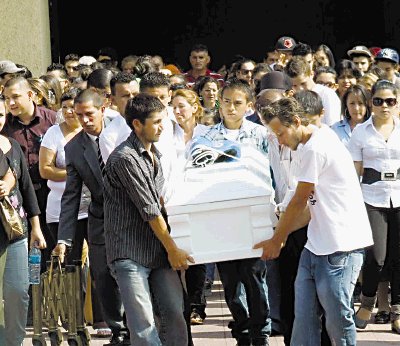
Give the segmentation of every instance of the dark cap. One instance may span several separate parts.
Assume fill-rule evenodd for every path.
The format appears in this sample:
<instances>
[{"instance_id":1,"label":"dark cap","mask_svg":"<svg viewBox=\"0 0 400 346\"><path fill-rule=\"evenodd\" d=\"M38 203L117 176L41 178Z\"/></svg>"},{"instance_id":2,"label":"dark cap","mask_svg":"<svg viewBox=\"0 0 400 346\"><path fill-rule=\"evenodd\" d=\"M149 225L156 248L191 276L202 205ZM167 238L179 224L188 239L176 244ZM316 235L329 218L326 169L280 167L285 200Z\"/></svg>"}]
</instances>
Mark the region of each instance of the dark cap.
<instances>
[{"instance_id":1,"label":"dark cap","mask_svg":"<svg viewBox=\"0 0 400 346\"><path fill-rule=\"evenodd\" d=\"M292 37L284 36L278 39L275 45L275 49L281 51L292 51L295 45L296 45L296 42Z\"/></svg>"},{"instance_id":2,"label":"dark cap","mask_svg":"<svg viewBox=\"0 0 400 346\"><path fill-rule=\"evenodd\" d=\"M393 63L398 64L399 62L399 56L396 50L389 48L383 48L385 49L380 50L378 54L376 55L375 60L381 60L393 62Z\"/></svg>"},{"instance_id":3,"label":"dark cap","mask_svg":"<svg viewBox=\"0 0 400 346\"><path fill-rule=\"evenodd\" d=\"M266 74L261 78L260 83L260 91L264 90L265 89L273 89L290 90L292 87L292 83L290 78L285 73L278 71L273 71Z\"/></svg>"},{"instance_id":4,"label":"dark cap","mask_svg":"<svg viewBox=\"0 0 400 346\"><path fill-rule=\"evenodd\" d=\"M372 55L369 49L365 46L356 46L351 49L352 50L347 51L347 55L350 57L353 55L361 55L369 57L372 57Z\"/></svg>"}]
</instances>

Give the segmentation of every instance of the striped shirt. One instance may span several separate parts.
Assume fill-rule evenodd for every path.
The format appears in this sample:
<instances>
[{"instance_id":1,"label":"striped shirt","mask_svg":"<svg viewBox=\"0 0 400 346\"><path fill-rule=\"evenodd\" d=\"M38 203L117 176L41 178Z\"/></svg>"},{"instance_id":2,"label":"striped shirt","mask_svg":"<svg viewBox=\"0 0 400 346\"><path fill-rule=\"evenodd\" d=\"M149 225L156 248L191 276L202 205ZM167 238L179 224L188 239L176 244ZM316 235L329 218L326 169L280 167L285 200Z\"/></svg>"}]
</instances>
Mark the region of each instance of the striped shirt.
<instances>
[{"instance_id":1,"label":"striped shirt","mask_svg":"<svg viewBox=\"0 0 400 346\"><path fill-rule=\"evenodd\" d=\"M162 214L162 207L160 203L160 195L164 180L160 160L161 154L153 145L154 167L151 158L134 132L132 132L129 137L116 148L108 158L105 170L104 185L104 220L105 238L108 264L119 259L130 259L145 267L150 268L168 267L169 263L165 249L152 230L148 221L153 219Z\"/></svg>"}]
</instances>

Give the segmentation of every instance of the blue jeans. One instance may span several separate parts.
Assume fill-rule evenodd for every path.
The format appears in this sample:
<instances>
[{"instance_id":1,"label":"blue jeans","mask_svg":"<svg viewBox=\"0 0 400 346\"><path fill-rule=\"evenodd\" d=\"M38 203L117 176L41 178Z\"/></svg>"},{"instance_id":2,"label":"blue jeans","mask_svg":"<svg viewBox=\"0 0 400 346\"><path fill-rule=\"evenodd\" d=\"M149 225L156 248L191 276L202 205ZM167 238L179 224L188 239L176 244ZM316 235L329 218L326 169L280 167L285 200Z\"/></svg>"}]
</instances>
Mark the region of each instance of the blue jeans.
<instances>
[{"instance_id":1,"label":"blue jeans","mask_svg":"<svg viewBox=\"0 0 400 346\"><path fill-rule=\"evenodd\" d=\"M353 318L354 313L351 302L353 292L363 261L363 250L356 250L348 252L336 252L330 255L318 256L304 248L301 256L295 286L295 317L291 341L292 346L314 346L320 344L321 336L321 316L325 314L327 331L333 345L346 346L356 345L356 330Z\"/></svg>"},{"instance_id":2,"label":"blue jeans","mask_svg":"<svg viewBox=\"0 0 400 346\"><path fill-rule=\"evenodd\" d=\"M21 346L25 336L25 331L29 301L29 296L28 291L29 287L28 268L28 243L26 238L11 244L7 248L7 256L3 282L5 329L5 333L6 345L11 346Z\"/></svg>"},{"instance_id":3,"label":"blue jeans","mask_svg":"<svg viewBox=\"0 0 400 346\"><path fill-rule=\"evenodd\" d=\"M128 327L130 332L130 339L132 345L142 346L146 345L153 346L163 345L170 346L180 346L188 344L187 328L183 312L184 308L183 295L183 289L177 273L170 268L161 268L153 269L147 268L130 259L116 260L110 266L113 274L117 280L126 314ZM160 318L160 324L159 333L157 331L153 313L153 309Z\"/></svg>"}]
</instances>

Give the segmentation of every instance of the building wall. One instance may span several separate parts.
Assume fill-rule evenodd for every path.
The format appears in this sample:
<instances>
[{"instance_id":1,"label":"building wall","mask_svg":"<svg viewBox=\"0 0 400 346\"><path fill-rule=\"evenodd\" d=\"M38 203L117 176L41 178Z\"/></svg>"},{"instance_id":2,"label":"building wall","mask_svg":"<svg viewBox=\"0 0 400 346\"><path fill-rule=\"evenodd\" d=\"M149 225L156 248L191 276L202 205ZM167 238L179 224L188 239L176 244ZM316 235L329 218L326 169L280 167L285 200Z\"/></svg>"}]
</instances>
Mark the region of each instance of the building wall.
<instances>
[{"instance_id":1,"label":"building wall","mask_svg":"<svg viewBox=\"0 0 400 346\"><path fill-rule=\"evenodd\" d=\"M50 32L48 0L0 0L0 7L2 11L1 22L0 60L9 60L27 66L36 78L45 72L47 67L51 62Z\"/></svg>"}]
</instances>

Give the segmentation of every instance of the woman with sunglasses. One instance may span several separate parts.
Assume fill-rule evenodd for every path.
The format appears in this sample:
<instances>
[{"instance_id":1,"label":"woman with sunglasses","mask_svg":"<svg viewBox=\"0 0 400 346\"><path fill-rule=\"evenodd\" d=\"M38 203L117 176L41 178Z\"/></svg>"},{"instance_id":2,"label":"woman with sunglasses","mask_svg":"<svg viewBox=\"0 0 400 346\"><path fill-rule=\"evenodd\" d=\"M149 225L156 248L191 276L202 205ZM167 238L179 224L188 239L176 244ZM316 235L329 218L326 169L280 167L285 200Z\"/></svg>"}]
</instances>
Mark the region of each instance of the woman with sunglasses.
<instances>
[{"instance_id":1,"label":"woman with sunglasses","mask_svg":"<svg viewBox=\"0 0 400 346\"><path fill-rule=\"evenodd\" d=\"M358 176L362 176L361 186L374 238L374 245L366 250L366 257L362 273L363 277L361 299L361 305L355 317L356 326L362 329L366 328L376 302L376 294L384 266L389 270L389 274L391 289L391 316L392 330L400 335L400 124L398 118L399 109L397 99L398 93L395 85L389 81L380 80L372 88L372 117L354 129L349 145L349 149L352 155Z\"/></svg>"},{"instance_id":2,"label":"woman with sunglasses","mask_svg":"<svg viewBox=\"0 0 400 346\"><path fill-rule=\"evenodd\" d=\"M342 113L343 119L331 126L332 130L336 133L343 144L347 147L354 129L358 124L362 123L370 117L370 110L369 106L370 100L370 91L359 85L352 85L344 94L341 100L342 106Z\"/></svg>"}]
</instances>

